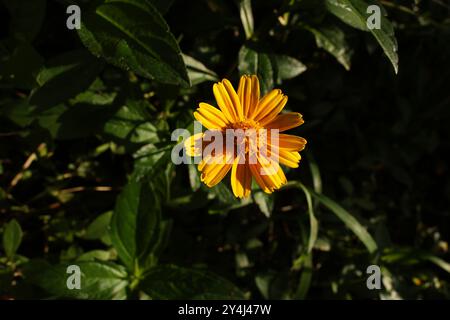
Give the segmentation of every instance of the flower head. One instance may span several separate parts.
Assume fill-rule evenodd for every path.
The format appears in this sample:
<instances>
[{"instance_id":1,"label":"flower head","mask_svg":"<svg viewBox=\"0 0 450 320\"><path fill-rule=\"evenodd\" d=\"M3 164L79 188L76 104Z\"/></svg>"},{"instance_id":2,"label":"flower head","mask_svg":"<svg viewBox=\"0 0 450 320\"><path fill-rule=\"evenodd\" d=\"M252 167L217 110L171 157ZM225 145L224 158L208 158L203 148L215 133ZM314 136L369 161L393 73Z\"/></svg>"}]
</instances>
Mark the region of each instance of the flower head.
<instances>
[{"instance_id":1,"label":"flower head","mask_svg":"<svg viewBox=\"0 0 450 320\"><path fill-rule=\"evenodd\" d=\"M281 113L288 99L279 89L274 89L260 99L260 88L257 76L241 76L237 94L229 81L225 79L221 82L214 84L213 91L219 109L206 103L200 103L198 108L194 113L194 118L209 130L193 135L185 143L185 147L189 156L203 156L198 168L201 173L201 179L208 187L212 187L221 181L231 169L231 184L234 195L239 198L248 197L251 191L251 186L253 177L264 192L270 193L284 185L287 181L280 164L293 168L297 168L301 158L299 151L303 150L306 144L306 139L297 136L280 133L303 124L302 114L296 113Z\"/></svg>"}]
</instances>

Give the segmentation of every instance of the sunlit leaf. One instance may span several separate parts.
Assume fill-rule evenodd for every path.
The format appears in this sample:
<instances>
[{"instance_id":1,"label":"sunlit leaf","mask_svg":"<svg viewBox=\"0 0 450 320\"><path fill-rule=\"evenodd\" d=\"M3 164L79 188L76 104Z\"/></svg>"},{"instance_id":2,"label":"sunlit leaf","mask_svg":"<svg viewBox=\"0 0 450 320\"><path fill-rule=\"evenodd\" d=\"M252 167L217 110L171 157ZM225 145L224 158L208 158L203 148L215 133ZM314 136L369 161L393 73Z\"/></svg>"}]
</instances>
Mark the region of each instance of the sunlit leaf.
<instances>
[{"instance_id":1,"label":"sunlit leaf","mask_svg":"<svg viewBox=\"0 0 450 320\"><path fill-rule=\"evenodd\" d=\"M85 232L83 238L91 240L105 239L105 237L109 237L109 227L112 215L112 211L108 211L100 215L90 223Z\"/></svg>"},{"instance_id":2,"label":"sunlit leaf","mask_svg":"<svg viewBox=\"0 0 450 320\"><path fill-rule=\"evenodd\" d=\"M393 66L396 74L398 71L398 57L397 50L398 52L397 41L394 34L394 29L390 21L385 16L385 11L379 2L371 0L326 0L326 4L329 11L343 21L343 22L361 30L370 31L383 49ZM370 15L367 11L368 5L377 5L381 10L380 25L381 29L374 28L370 30L367 26L367 21Z\"/></svg>"},{"instance_id":3,"label":"sunlit leaf","mask_svg":"<svg viewBox=\"0 0 450 320\"><path fill-rule=\"evenodd\" d=\"M133 179L140 180L146 177L151 177L156 175L166 168L168 163L170 163L171 159L171 155L172 145L161 146L157 146L152 144L149 144L144 146L138 150L134 153L134 166Z\"/></svg>"},{"instance_id":4,"label":"sunlit leaf","mask_svg":"<svg viewBox=\"0 0 450 320\"><path fill-rule=\"evenodd\" d=\"M165 83L185 85L189 85L189 80L179 47L167 24L150 0L107 0L92 10L85 13L82 20L82 27L79 31L80 39L89 50L97 57L103 57L106 61L126 70L131 70L144 77Z\"/></svg>"},{"instance_id":5,"label":"sunlit leaf","mask_svg":"<svg viewBox=\"0 0 450 320\"><path fill-rule=\"evenodd\" d=\"M254 74L258 76L260 83L262 93L264 94L273 88L275 83L281 83L282 80L290 79L295 77L307 70L305 65L295 58L284 55L280 55L262 52L253 49L247 46L243 46L239 52L239 61L238 68L241 75L248 74Z\"/></svg>"},{"instance_id":6,"label":"sunlit leaf","mask_svg":"<svg viewBox=\"0 0 450 320\"><path fill-rule=\"evenodd\" d=\"M253 14L252 11L251 0L240 0L239 8L240 10L240 15L245 34L247 39L251 38L253 34L254 28Z\"/></svg>"},{"instance_id":7,"label":"sunlit leaf","mask_svg":"<svg viewBox=\"0 0 450 320\"><path fill-rule=\"evenodd\" d=\"M142 101L127 100L125 105L120 108L115 115L110 118L105 124L103 129L105 133L122 143L132 143L136 144L149 143L153 143L159 140L156 126L150 121L151 118L148 112L149 112L148 104Z\"/></svg>"},{"instance_id":8,"label":"sunlit leaf","mask_svg":"<svg viewBox=\"0 0 450 320\"><path fill-rule=\"evenodd\" d=\"M111 221L111 237L112 243L117 251L120 258L130 271L135 272L139 272L139 266L145 266L147 260L158 240L160 228L161 213L160 200L155 196L154 191L148 183L142 182L137 182L132 180L124 189L118 198Z\"/></svg>"},{"instance_id":9,"label":"sunlit leaf","mask_svg":"<svg viewBox=\"0 0 450 320\"><path fill-rule=\"evenodd\" d=\"M219 81L218 77L216 73L208 69L204 64L197 60L187 55L183 55L183 59L186 65L188 74L190 80L192 85L196 85L203 82L208 81Z\"/></svg>"},{"instance_id":10,"label":"sunlit leaf","mask_svg":"<svg viewBox=\"0 0 450 320\"><path fill-rule=\"evenodd\" d=\"M324 49L333 55L337 60L346 70L350 70L351 64L351 58L353 51L349 46L346 41L344 32L339 28L335 26L321 26L315 27L309 26L305 26L306 29L310 31L314 34L317 46Z\"/></svg>"},{"instance_id":11,"label":"sunlit leaf","mask_svg":"<svg viewBox=\"0 0 450 320\"><path fill-rule=\"evenodd\" d=\"M272 89L274 85L274 73L270 59L269 55L265 53L260 53L244 45L239 52L239 63L238 67L241 74L253 74L257 75L259 79L262 93L265 93Z\"/></svg>"},{"instance_id":12,"label":"sunlit leaf","mask_svg":"<svg viewBox=\"0 0 450 320\"><path fill-rule=\"evenodd\" d=\"M273 58L273 62L272 62L275 66L277 77L277 82L279 83L283 80L294 78L307 70L307 67L303 63L296 59L292 57L284 55L274 55Z\"/></svg>"}]
</instances>

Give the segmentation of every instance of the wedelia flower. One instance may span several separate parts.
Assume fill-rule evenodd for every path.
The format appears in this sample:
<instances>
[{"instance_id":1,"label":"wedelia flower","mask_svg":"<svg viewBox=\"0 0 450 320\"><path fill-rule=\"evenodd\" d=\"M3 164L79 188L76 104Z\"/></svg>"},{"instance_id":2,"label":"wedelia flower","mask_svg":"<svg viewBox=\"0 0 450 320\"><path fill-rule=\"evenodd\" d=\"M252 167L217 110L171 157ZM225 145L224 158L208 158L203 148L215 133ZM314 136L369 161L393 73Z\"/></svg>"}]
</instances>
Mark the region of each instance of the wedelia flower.
<instances>
[{"instance_id":1,"label":"wedelia flower","mask_svg":"<svg viewBox=\"0 0 450 320\"><path fill-rule=\"evenodd\" d=\"M297 136L280 133L298 126L304 123L301 113L280 113L286 104L288 99L279 89L274 89L260 99L260 88L257 76L245 76L241 77L237 93L230 82L226 79L213 85L213 92L219 109L205 103L200 103L198 108L194 113L194 118L209 130L205 132L195 134L185 141L186 154L190 156L203 156L198 168L201 173L201 179L208 187L212 187L219 183L231 169L231 185L234 195L239 198L249 197L251 190L253 177L264 192L271 193L288 182L279 163L292 168L298 168L301 157L299 151L304 150L306 139ZM209 153L202 152L215 141L219 143L220 148L215 148ZM229 141L232 133L233 148L225 147L224 141ZM216 138L211 141L211 135Z\"/></svg>"}]
</instances>

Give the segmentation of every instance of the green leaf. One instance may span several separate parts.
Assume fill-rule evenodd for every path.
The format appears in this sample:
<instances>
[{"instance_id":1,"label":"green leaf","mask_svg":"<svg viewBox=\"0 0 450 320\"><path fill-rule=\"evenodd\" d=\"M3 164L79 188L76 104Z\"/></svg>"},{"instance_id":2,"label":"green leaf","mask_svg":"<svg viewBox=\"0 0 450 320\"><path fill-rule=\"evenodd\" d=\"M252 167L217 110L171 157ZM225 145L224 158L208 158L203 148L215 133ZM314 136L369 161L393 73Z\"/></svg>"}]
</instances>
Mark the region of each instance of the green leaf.
<instances>
[{"instance_id":1,"label":"green leaf","mask_svg":"<svg viewBox=\"0 0 450 320\"><path fill-rule=\"evenodd\" d=\"M306 235L306 232L303 232L304 228L302 223L300 220L300 233L302 241L303 246L308 248L308 250L304 250L298 258L294 260L292 265L291 270L300 270L301 272L299 284L295 293L294 294L294 299L305 299L306 297L312 282L313 266L313 255L311 243L315 243L316 241L311 242L314 231L312 230L310 232L309 239ZM310 195L308 192L304 192L307 198L308 208L312 209L312 203ZM301 184L296 182L297 187L302 189ZM312 220L310 218L310 225ZM311 225L310 228L312 229Z\"/></svg>"},{"instance_id":2,"label":"green leaf","mask_svg":"<svg viewBox=\"0 0 450 320\"><path fill-rule=\"evenodd\" d=\"M366 247L369 253L373 253L378 250L378 246L374 239L368 232L365 227L361 225L359 221L345 209L334 201L327 197L308 188L298 181L287 183L287 187L292 186L303 189L304 188L308 191L311 196L321 203L335 214L360 240Z\"/></svg>"},{"instance_id":3,"label":"green leaf","mask_svg":"<svg viewBox=\"0 0 450 320\"><path fill-rule=\"evenodd\" d=\"M271 215L274 207L273 195L269 195L265 193L262 191L256 191L254 195L254 200L263 214L269 219Z\"/></svg>"},{"instance_id":4,"label":"green leaf","mask_svg":"<svg viewBox=\"0 0 450 320\"><path fill-rule=\"evenodd\" d=\"M8 258L13 258L15 254L21 243L23 234L22 230L19 223L14 219L5 225L3 233L3 246L5 253Z\"/></svg>"},{"instance_id":5,"label":"green leaf","mask_svg":"<svg viewBox=\"0 0 450 320\"><path fill-rule=\"evenodd\" d=\"M293 78L299 75L308 69L303 63L296 59L292 57L284 55L274 55L274 63L276 67L277 83L281 83L281 81Z\"/></svg>"},{"instance_id":6,"label":"green leaf","mask_svg":"<svg viewBox=\"0 0 450 320\"><path fill-rule=\"evenodd\" d=\"M395 73L398 73L398 55L397 53L398 49L393 27L390 21L385 16L385 11L381 4L376 1L370 0L371 1L359 0L326 0L327 9L338 18L349 25L358 29L366 31L370 31L383 49L394 68ZM367 28L367 19L371 16L367 11L368 5L376 5L380 7L382 14L381 16L380 29L371 29Z\"/></svg>"},{"instance_id":7,"label":"green leaf","mask_svg":"<svg viewBox=\"0 0 450 320\"><path fill-rule=\"evenodd\" d=\"M15 0L2 0L8 10L12 18L11 20L10 27L12 34L15 38L25 42L32 42L39 32L45 17L46 7L46 0L23 0L19 1Z\"/></svg>"},{"instance_id":8,"label":"green leaf","mask_svg":"<svg viewBox=\"0 0 450 320\"><path fill-rule=\"evenodd\" d=\"M38 114L36 123L42 128L48 132L52 138L56 138L58 134L59 129L61 128L61 124L59 121L60 117L66 112L68 108L64 105L61 104L54 107L44 109L43 111Z\"/></svg>"},{"instance_id":9,"label":"green leaf","mask_svg":"<svg viewBox=\"0 0 450 320\"><path fill-rule=\"evenodd\" d=\"M85 13L82 22L82 28L78 31L81 41L95 56L104 58L110 63L125 70L130 70L148 79L154 79L164 83L189 85L189 80L180 49L165 20L149 0L107 0L92 10Z\"/></svg>"},{"instance_id":10,"label":"green leaf","mask_svg":"<svg viewBox=\"0 0 450 320\"><path fill-rule=\"evenodd\" d=\"M355 10L352 5L352 0L326 0L325 2L327 10L340 19L345 23L353 27L363 31L367 31L368 29L366 25L366 20L359 16ZM367 7L368 6L362 7L360 6L365 4L363 1L354 1L359 5L361 10L366 11Z\"/></svg>"},{"instance_id":11,"label":"green leaf","mask_svg":"<svg viewBox=\"0 0 450 320\"><path fill-rule=\"evenodd\" d=\"M146 177L150 184L156 195L161 201L162 204L166 204L170 199L171 194L170 193L171 182L173 178L174 174L174 166L170 159L165 163L161 163L161 168L156 170L153 175L147 175Z\"/></svg>"},{"instance_id":12,"label":"green leaf","mask_svg":"<svg viewBox=\"0 0 450 320\"><path fill-rule=\"evenodd\" d=\"M133 155L135 159L134 164L133 179L137 180L141 180L146 177L151 177L160 173L161 173L168 164L171 164L171 155L172 145L165 145L160 147L152 144L148 144L141 148Z\"/></svg>"},{"instance_id":13,"label":"green leaf","mask_svg":"<svg viewBox=\"0 0 450 320\"><path fill-rule=\"evenodd\" d=\"M245 299L244 294L232 283L220 277L205 270L188 269L170 265L168 266L159 266L150 270L146 277L140 284L140 288L153 299L193 299Z\"/></svg>"},{"instance_id":14,"label":"green leaf","mask_svg":"<svg viewBox=\"0 0 450 320\"><path fill-rule=\"evenodd\" d=\"M449 263L442 259L436 256L429 254L424 254L422 257L422 258L431 262L442 269L448 273L450 273L450 263Z\"/></svg>"},{"instance_id":15,"label":"green leaf","mask_svg":"<svg viewBox=\"0 0 450 320\"><path fill-rule=\"evenodd\" d=\"M36 108L29 105L26 100L13 100L13 101L6 103L2 106L2 115L6 117L14 123L19 126L23 128L29 125L34 121L35 117L33 113Z\"/></svg>"},{"instance_id":16,"label":"green leaf","mask_svg":"<svg viewBox=\"0 0 450 320\"><path fill-rule=\"evenodd\" d=\"M239 201L234 195L231 190L227 185L226 183L222 181L215 186L209 189L214 197L215 197L223 204L227 205L231 205L239 203Z\"/></svg>"},{"instance_id":17,"label":"green leaf","mask_svg":"<svg viewBox=\"0 0 450 320\"><path fill-rule=\"evenodd\" d=\"M205 186L202 187L208 192L208 198L217 200L213 205L208 208L208 214L224 214L231 210L243 207L248 205L252 203L252 199L250 197L242 199L237 199L234 195L230 188L226 183L222 181L212 188L210 189Z\"/></svg>"},{"instance_id":18,"label":"green leaf","mask_svg":"<svg viewBox=\"0 0 450 320\"><path fill-rule=\"evenodd\" d=\"M322 193L322 180L318 164L317 163L314 159L310 152L307 152L306 155L311 173L314 191L318 193Z\"/></svg>"},{"instance_id":19,"label":"green leaf","mask_svg":"<svg viewBox=\"0 0 450 320\"><path fill-rule=\"evenodd\" d=\"M69 277L74 276L74 273L68 273L69 263L50 266L46 263L37 261L29 264L24 270L25 278L30 282L42 288L50 294L58 298L91 299L126 299L126 288L128 284L127 273L124 267L111 262L101 261L77 261L71 264L80 267L81 278L80 289L68 289L67 282L71 283Z\"/></svg>"},{"instance_id":20,"label":"green leaf","mask_svg":"<svg viewBox=\"0 0 450 320\"><path fill-rule=\"evenodd\" d=\"M309 254L312 250L316 242L318 234L318 222L316 218L314 213L314 209L311 195L308 189L302 184L300 184L300 189L304 192L307 202L308 210L310 225L310 230L308 244L308 252Z\"/></svg>"},{"instance_id":21,"label":"green leaf","mask_svg":"<svg viewBox=\"0 0 450 320\"><path fill-rule=\"evenodd\" d=\"M114 255L113 254L111 249L111 251L101 250L94 250L83 253L77 259L77 261L95 261L99 260L102 261L106 261L114 259Z\"/></svg>"},{"instance_id":22,"label":"green leaf","mask_svg":"<svg viewBox=\"0 0 450 320\"><path fill-rule=\"evenodd\" d=\"M37 76L36 80L39 86L31 94L29 101L31 105L35 105L47 108L55 106L73 97L89 88L103 67L101 61L97 59L86 51L80 50L62 54L62 55L50 60Z\"/></svg>"},{"instance_id":23,"label":"green leaf","mask_svg":"<svg viewBox=\"0 0 450 320\"><path fill-rule=\"evenodd\" d=\"M85 233L83 236L84 239L92 240L96 240L104 238L108 233L110 231L108 231L111 219L113 212L109 211L102 214L97 217L92 222L87 228Z\"/></svg>"},{"instance_id":24,"label":"green leaf","mask_svg":"<svg viewBox=\"0 0 450 320\"><path fill-rule=\"evenodd\" d=\"M368 232L365 227L360 224L357 219L341 206L332 200L325 196L316 192L309 190L312 196L333 212L351 231L357 236L366 247L369 252L373 253L378 250L378 246L373 238Z\"/></svg>"},{"instance_id":25,"label":"green leaf","mask_svg":"<svg viewBox=\"0 0 450 320\"><path fill-rule=\"evenodd\" d=\"M171 220L162 220L160 224L160 228L157 241L155 243L152 249L152 257L153 261L157 261L155 259L160 256L164 249L166 249L166 248L169 243L170 236L172 231L173 221Z\"/></svg>"},{"instance_id":26,"label":"green leaf","mask_svg":"<svg viewBox=\"0 0 450 320\"><path fill-rule=\"evenodd\" d=\"M312 254L310 253L306 255L305 255L304 259L303 266L300 278L300 283L295 294L295 298L298 299L302 300L306 298L308 292L311 285L312 279L313 268L312 259Z\"/></svg>"},{"instance_id":27,"label":"green leaf","mask_svg":"<svg viewBox=\"0 0 450 320\"><path fill-rule=\"evenodd\" d=\"M133 143L131 144L153 143L159 141L157 129L151 121L151 117L148 112L149 106L146 101L127 100L125 105L124 105L118 110L114 116L105 123L103 130L106 134L112 137L117 141L124 144Z\"/></svg>"},{"instance_id":28,"label":"green leaf","mask_svg":"<svg viewBox=\"0 0 450 320\"><path fill-rule=\"evenodd\" d=\"M71 100L71 104L89 104L97 106L102 106L109 105L113 104L114 100L118 96L118 92L109 91L107 87L101 79L97 78L92 84L88 90L78 94L75 98Z\"/></svg>"},{"instance_id":29,"label":"green leaf","mask_svg":"<svg viewBox=\"0 0 450 320\"><path fill-rule=\"evenodd\" d=\"M208 69L205 65L200 62L189 56L184 54L183 59L186 65L189 78L192 85L196 85L206 81L218 81L219 79L216 73Z\"/></svg>"},{"instance_id":30,"label":"green leaf","mask_svg":"<svg viewBox=\"0 0 450 320\"><path fill-rule=\"evenodd\" d=\"M415 249L411 248L390 248L384 250L380 259L384 262L393 264L394 263L399 264L403 263L413 265L419 262L423 261L427 261L432 263L448 273L450 273L450 264L444 260L430 253Z\"/></svg>"},{"instance_id":31,"label":"green leaf","mask_svg":"<svg viewBox=\"0 0 450 320\"><path fill-rule=\"evenodd\" d=\"M255 276L255 284L257 287L262 296L267 300L271 298L271 285L273 284L275 276L272 272L266 272Z\"/></svg>"},{"instance_id":32,"label":"green leaf","mask_svg":"<svg viewBox=\"0 0 450 320\"><path fill-rule=\"evenodd\" d=\"M118 197L113 215L111 221L111 237L112 243L121 259L131 272L138 273L141 266L145 266L147 260L159 239L161 212L160 202L149 184L145 182L138 182L131 180Z\"/></svg>"},{"instance_id":33,"label":"green leaf","mask_svg":"<svg viewBox=\"0 0 450 320\"><path fill-rule=\"evenodd\" d=\"M247 39L249 39L252 37L254 30L254 24L253 15L252 11L251 0L240 0L239 8L240 10L240 15L245 34Z\"/></svg>"},{"instance_id":34,"label":"green leaf","mask_svg":"<svg viewBox=\"0 0 450 320\"><path fill-rule=\"evenodd\" d=\"M306 70L306 66L296 59L285 55L278 55L267 53L259 52L247 46L243 46L239 53L239 61L238 68L241 75L246 74L254 74L258 76L260 83L262 95L271 90L274 86L275 82L279 83L283 80L290 79L297 76Z\"/></svg>"},{"instance_id":35,"label":"green leaf","mask_svg":"<svg viewBox=\"0 0 450 320\"><path fill-rule=\"evenodd\" d=\"M347 43L344 32L339 28L335 26L320 26L316 27L310 26L303 26L308 30L315 36L316 43L318 47L322 48L334 56L337 60L346 70L350 70L351 64L351 58L353 51Z\"/></svg>"},{"instance_id":36,"label":"green leaf","mask_svg":"<svg viewBox=\"0 0 450 320\"><path fill-rule=\"evenodd\" d=\"M266 93L273 88L274 84L274 73L270 59L269 55L265 53L261 53L254 50L244 45L240 50L239 55L239 61L238 68L241 75L246 74L253 74L258 76L260 83L262 95Z\"/></svg>"}]
</instances>

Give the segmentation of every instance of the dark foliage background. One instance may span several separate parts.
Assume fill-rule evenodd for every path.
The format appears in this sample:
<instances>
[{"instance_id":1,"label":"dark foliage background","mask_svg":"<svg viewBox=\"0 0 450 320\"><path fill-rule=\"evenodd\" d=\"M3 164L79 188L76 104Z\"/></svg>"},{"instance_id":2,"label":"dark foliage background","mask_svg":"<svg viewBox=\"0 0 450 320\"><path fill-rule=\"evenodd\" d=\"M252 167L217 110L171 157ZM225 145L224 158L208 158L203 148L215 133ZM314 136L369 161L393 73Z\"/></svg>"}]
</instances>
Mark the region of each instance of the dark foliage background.
<instances>
[{"instance_id":1,"label":"dark foliage background","mask_svg":"<svg viewBox=\"0 0 450 320\"><path fill-rule=\"evenodd\" d=\"M0 251L0 299L59 298L104 299L250 298L255 299L440 299L449 297L449 173L450 69L447 61L450 54L450 2L441 0L383 0L378 2L362 0L307 0L249 1L199 0L193 1L123 0L118 1L2 0L0 6L0 226L4 244ZM269 197L255 187L249 200L237 201L230 191L228 179L210 190L201 185L194 165L173 165L170 160L172 130L192 127L192 113L200 101L213 101L212 82L226 77L236 85L241 74L258 73L264 91L277 86L289 95L288 110L302 112L306 123L292 132L309 140L299 169L288 171L289 186ZM381 20L382 30L371 32L365 25L368 4L379 4L388 15ZM82 28L77 31L66 28L67 6L75 2L81 7ZM368 290L366 267L374 264L381 267L382 290ZM67 265L78 265L82 272L82 290L67 289Z\"/></svg>"}]
</instances>

